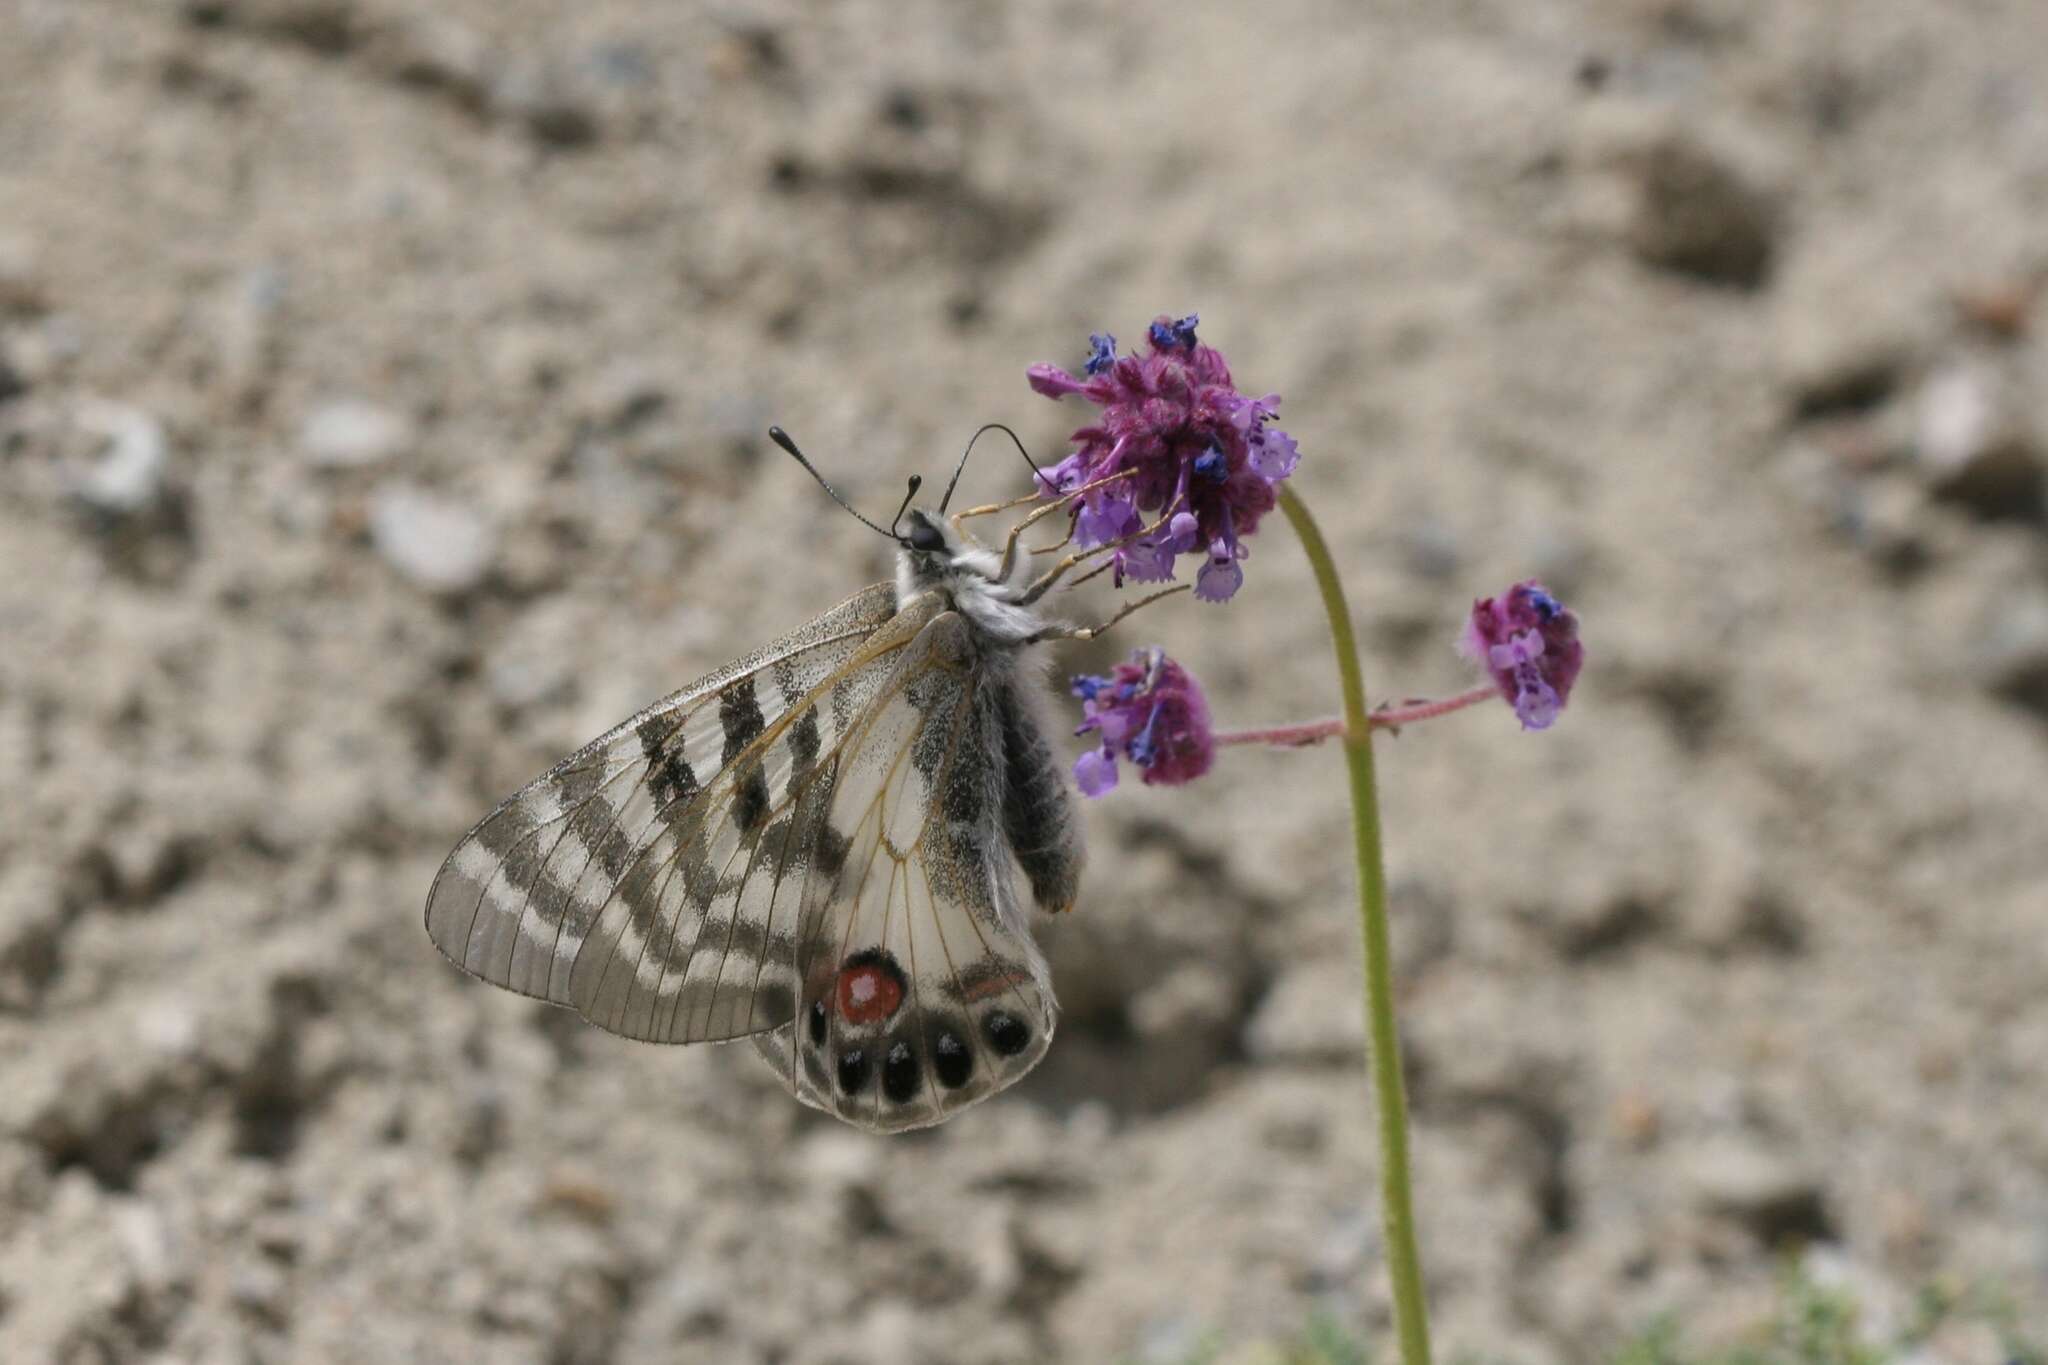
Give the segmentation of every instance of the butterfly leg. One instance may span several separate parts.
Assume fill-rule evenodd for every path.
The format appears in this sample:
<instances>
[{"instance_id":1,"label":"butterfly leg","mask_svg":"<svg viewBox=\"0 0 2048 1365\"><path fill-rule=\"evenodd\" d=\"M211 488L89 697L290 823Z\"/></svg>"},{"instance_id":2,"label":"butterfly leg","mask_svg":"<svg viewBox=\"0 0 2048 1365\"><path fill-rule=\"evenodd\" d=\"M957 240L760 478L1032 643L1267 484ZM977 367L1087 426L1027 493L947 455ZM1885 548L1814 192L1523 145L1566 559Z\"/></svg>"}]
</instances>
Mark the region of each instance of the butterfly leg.
<instances>
[{"instance_id":1,"label":"butterfly leg","mask_svg":"<svg viewBox=\"0 0 2048 1365\"><path fill-rule=\"evenodd\" d=\"M1129 477L1128 472L1119 472L1078 488L1035 510L1011 528L1006 538L1001 565L994 581L1007 582L1016 562L1019 541L1023 532L1038 521L1056 511L1069 508L1079 499L1089 493ZM970 509L960 516L972 515L984 509Z\"/></svg>"},{"instance_id":2,"label":"butterfly leg","mask_svg":"<svg viewBox=\"0 0 2048 1365\"><path fill-rule=\"evenodd\" d=\"M1145 606L1173 595L1191 590L1191 584L1178 584L1149 594L1126 605L1104 622L1090 627L1050 626L1031 637L1031 642L1066 639L1087 640L1095 638Z\"/></svg>"},{"instance_id":3,"label":"butterfly leg","mask_svg":"<svg viewBox=\"0 0 2048 1365\"><path fill-rule=\"evenodd\" d=\"M1120 539L1070 554L1062 558L1024 590L1017 600L1026 605L1034 603L1053 587L1068 571L1094 557L1108 555L1155 534L1168 525L1180 504L1177 497L1162 510L1157 520Z\"/></svg>"}]
</instances>

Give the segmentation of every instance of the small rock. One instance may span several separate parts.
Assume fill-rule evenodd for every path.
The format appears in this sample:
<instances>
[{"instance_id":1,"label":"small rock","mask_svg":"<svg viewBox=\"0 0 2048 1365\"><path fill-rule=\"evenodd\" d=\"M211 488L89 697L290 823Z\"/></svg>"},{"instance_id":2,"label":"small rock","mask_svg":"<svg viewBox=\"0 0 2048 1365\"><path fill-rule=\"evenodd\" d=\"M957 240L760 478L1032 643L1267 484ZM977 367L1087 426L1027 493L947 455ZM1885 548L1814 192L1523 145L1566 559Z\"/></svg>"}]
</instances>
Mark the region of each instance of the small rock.
<instances>
[{"instance_id":1,"label":"small rock","mask_svg":"<svg viewBox=\"0 0 2048 1365\"><path fill-rule=\"evenodd\" d=\"M379 553L402 575L426 591L454 595L473 589L481 582L491 566L496 546L491 531L475 512L460 502L410 486L396 485L379 488L368 514L371 538Z\"/></svg>"},{"instance_id":2,"label":"small rock","mask_svg":"<svg viewBox=\"0 0 2048 1365\"><path fill-rule=\"evenodd\" d=\"M1681 1168L1696 1205L1709 1214L1738 1222L1766 1245L1793 1240L1832 1241L1833 1227L1822 1183L1813 1172L1784 1154L1770 1150L1752 1140L1730 1137L1703 1144L1688 1154Z\"/></svg>"},{"instance_id":3,"label":"small rock","mask_svg":"<svg viewBox=\"0 0 2048 1365\"><path fill-rule=\"evenodd\" d=\"M289 1275L285 1269L269 1259L249 1258L232 1271L230 1290L235 1306L259 1320L274 1327L284 1325L288 1319Z\"/></svg>"},{"instance_id":4,"label":"small rock","mask_svg":"<svg viewBox=\"0 0 2048 1365\"><path fill-rule=\"evenodd\" d=\"M1886 237L1860 236L1790 256L1775 276L1771 306L1774 358L1795 417L1803 420L1880 411L1934 340L1926 300L1913 289L1901 288L1891 264L1900 248Z\"/></svg>"},{"instance_id":5,"label":"small rock","mask_svg":"<svg viewBox=\"0 0 2048 1365\"><path fill-rule=\"evenodd\" d=\"M599 372L584 389L583 405L589 416L603 428L616 432L633 426L662 411L671 401L672 377L666 368L644 360L635 359L616 363Z\"/></svg>"},{"instance_id":6,"label":"small rock","mask_svg":"<svg viewBox=\"0 0 2048 1365\"><path fill-rule=\"evenodd\" d=\"M1931 378L1920 395L1916 447L1920 465L1934 495L1960 504L1985 517L2038 521L2044 513L2044 461L2042 451L2018 414L2018 406L1992 373L1978 367L1960 366Z\"/></svg>"},{"instance_id":7,"label":"small rock","mask_svg":"<svg viewBox=\"0 0 2048 1365\"><path fill-rule=\"evenodd\" d=\"M172 1058L188 1055L194 1051L201 1038L200 1020L190 1004L182 998L167 997L155 1000L138 1009L134 1023L134 1037L144 1050L155 1055Z\"/></svg>"},{"instance_id":8,"label":"small rock","mask_svg":"<svg viewBox=\"0 0 2048 1365\"><path fill-rule=\"evenodd\" d=\"M597 141L601 124L593 107L574 90L566 73L532 60L507 60L490 78L487 98L490 109L499 116L522 124L536 141L563 150L585 147Z\"/></svg>"},{"instance_id":9,"label":"small rock","mask_svg":"<svg viewBox=\"0 0 2048 1365\"><path fill-rule=\"evenodd\" d=\"M2017 340L2026 334L2041 283L2037 281L2007 280L1960 288L1953 299L1959 318L1997 341L2007 342Z\"/></svg>"},{"instance_id":10,"label":"small rock","mask_svg":"<svg viewBox=\"0 0 2048 1365\"><path fill-rule=\"evenodd\" d=\"M95 510L116 517L131 517L152 509L163 497L168 448L163 428L154 416L132 405L98 402L82 405L77 415L78 426L104 439L105 447L94 466L79 479L74 487L78 497Z\"/></svg>"},{"instance_id":11,"label":"small rock","mask_svg":"<svg viewBox=\"0 0 2048 1365\"><path fill-rule=\"evenodd\" d=\"M1660 934L1667 927L1672 893L1667 885L1653 883L1612 888L1608 894L1587 898L1560 897L1530 902L1515 908L1516 914L1568 960L1583 961L1621 952Z\"/></svg>"},{"instance_id":12,"label":"small rock","mask_svg":"<svg viewBox=\"0 0 2048 1365\"><path fill-rule=\"evenodd\" d=\"M1906 578L1924 569L1936 555L1936 542L1931 533L1938 528L1938 520L1929 517L1929 493L1914 480L1894 475L1836 483L1836 500L1830 510L1836 529L1889 573Z\"/></svg>"},{"instance_id":13,"label":"small rock","mask_svg":"<svg viewBox=\"0 0 2048 1365\"><path fill-rule=\"evenodd\" d=\"M34 247L25 239L13 236L0 236L0 317L34 317L48 310L49 303Z\"/></svg>"},{"instance_id":14,"label":"small rock","mask_svg":"<svg viewBox=\"0 0 2048 1365\"><path fill-rule=\"evenodd\" d=\"M1684 131L1673 131L1642 149L1637 166L1637 200L1630 232L1631 247L1649 265L1722 285L1753 289L1763 283L1770 269L1779 214L1774 199L1721 153Z\"/></svg>"},{"instance_id":15,"label":"small rock","mask_svg":"<svg viewBox=\"0 0 2048 1365\"><path fill-rule=\"evenodd\" d=\"M1614 1135L1627 1145L1637 1150L1646 1150L1656 1145L1663 1126L1662 1110L1652 1096L1640 1090L1627 1090L1617 1096L1609 1111L1609 1125Z\"/></svg>"},{"instance_id":16,"label":"small rock","mask_svg":"<svg viewBox=\"0 0 2048 1365\"><path fill-rule=\"evenodd\" d=\"M281 266L267 264L256 266L224 284L213 299L207 320L213 342L221 387L245 410L261 406L273 375L282 359L280 329L281 312L288 292L288 276Z\"/></svg>"},{"instance_id":17,"label":"small rock","mask_svg":"<svg viewBox=\"0 0 2048 1365\"><path fill-rule=\"evenodd\" d=\"M2048 719L2048 595L2036 592L2000 606L1983 629L1975 654L1974 670L1981 684L1995 695L2031 709Z\"/></svg>"},{"instance_id":18,"label":"small rock","mask_svg":"<svg viewBox=\"0 0 2048 1365\"><path fill-rule=\"evenodd\" d=\"M721 1330L735 1301L733 1288L715 1268L687 1266L669 1270L647 1295L645 1304L636 1310L634 1329L651 1347L668 1348Z\"/></svg>"},{"instance_id":19,"label":"small rock","mask_svg":"<svg viewBox=\"0 0 2048 1365\"><path fill-rule=\"evenodd\" d=\"M47 865L21 860L0 875L0 1011L30 1009L58 975L63 961L64 942L76 914L55 874Z\"/></svg>"},{"instance_id":20,"label":"small rock","mask_svg":"<svg viewBox=\"0 0 2048 1365\"><path fill-rule=\"evenodd\" d=\"M4 353L0 353L0 404L3 404L28 392L30 385L28 379L13 367Z\"/></svg>"},{"instance_id":21,"label":"small rock","mask_svg":"<svg viewBox=\"0 0 2048 1365\"><path fill-rule=\"evenodd\" d=\"M474 112L481 111L487 102L490 62L489 46L479 33L457 21L438 15L413 15L390 25L385 38L384 63L398 81L419 89L442 92L459 106Z\"/></svg>"},{"instance_id":22,"label":"small rock","mask_svg":"<svg viewBox=\"0 0 2048 1365\"><path fill-rule=\"evenodd\" d=\"M1305 1065L1355 1065L1366 1043L1359 1002L1361 988L1357 965L1347 960L1325 959L1292 967L1277 979L1246 1025L1244 1043L1248 1056L1260 1062Z\"/></svg>"},{"instance_id":23,"label":"small rock","mask_svg":"<svg viewBox=\"0 0 2048 1365\"><path fill-rule=\"evenodd\" d=\"M506 707L523 708L564 699L575 693L577 680L575 642L589 627L588 615L577 602L559 596L539 604L519 617L489 654L484 665L484 678L493 696Z\"/></svg>"},{"instance_id":24,"label":"small rock","mask_svg":"<svg viewBox=\"0 0 2048 1365\"><path fill-rule=\"evenodd\" d=\"M915 1359L920 1314L909 1304L898 1300L884 1300L873 1305L862 1320L852 1327L852 1338L861 1346L863 1358L886 1361Z\"/></svg>"},{"instance_id":25,"label":"small rock","mask_svg":"<svg viewBox=\"0 0 2048 1365\"><path fill-rule=\"evenodd\" d=\"M174 1255L172 1240L161 1213L150 1204L139 1201L123 1201L115 1207L111 1220L112 1231L136 1283L145 1293L159 1294L176 1283L184 1271L183 1259Z\"/></svg>"},{"instance_id":26,"label":"small rock","mask_svg":"<svg viewBox=\"0 0 2048 1365\"><path fill-rule=\"evenodd\" d=\"M299 432L299 445L307 461L317 466L331 468L356 468L382 463L406 451L416 438L413 424L404 415L362 400L344 399L323 404L308 415Z\"/></svg>"},{"instance_id":27,"label":"small rock","mask_svg":"<svg viewBox=\"0 0 2048 1365\"><path fill-rule=\"evenodd\" d=\"M880 1174L883 1156L879 1147L870 1140L852 1132L838 1129L825 1129L817 1132L803 1143L797 1155L796 1165L812 1180L824 1187L834 1189L874 1183Z\"/></svg>"},{"instance_id":28,"label":"small rock","mask_svg":"<svg viewBox=\"0 0 2048 1365\"><path fill-rule=\"evenodd\" d=\"M615 41L597 44L586 55L586 63L593 75L606 84L629 87L645 86L656 78L657 70L655 59L644 46L630 41Z\"/></svg>"}]
</instances>

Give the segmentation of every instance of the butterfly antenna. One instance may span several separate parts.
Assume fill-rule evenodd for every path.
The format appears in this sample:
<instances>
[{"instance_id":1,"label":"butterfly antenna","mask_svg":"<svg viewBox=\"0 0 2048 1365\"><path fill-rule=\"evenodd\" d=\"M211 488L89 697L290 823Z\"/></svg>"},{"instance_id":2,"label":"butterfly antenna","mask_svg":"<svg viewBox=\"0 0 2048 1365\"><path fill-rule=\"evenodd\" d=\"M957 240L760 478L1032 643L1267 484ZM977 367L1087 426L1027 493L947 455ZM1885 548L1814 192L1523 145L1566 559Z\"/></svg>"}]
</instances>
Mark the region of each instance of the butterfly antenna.
<instances>
[{"instance_id":1,"label":"butterfly antenna","mask_svg":"<svg viewBox=\"0 0 2048 1365\"><path fill-rule=\"evenodd\" d=\"M1038 487L1047 487L1043 472L1032 459L1018 435L1007 424L992 422L984 425L976 431L969 441L950 481L940 505L940 514L944 513L973 448L981 436L992 430L999 430L1010 438L1033 471Z\"/></svg>"},{"instance_id":2,"label":"butterfly antenna","mask_svg":"<svg viewBox=\"0 0 2048 1365\"><path fill-rule=\"evenodd\" d=\"M889 535L902 539L897 529L904 514L921 486L921 476L914 474L909 477L906 492L890 528Z\"/></svg>"},{"instance_id":3,"label":"butterfly antenna","mask_svg":"<svg viewBox=\"0 0 2048 1365\"><path fill-rule=\"evenodd\" d=\"M799 449L791 437L780 426L770 426L769 438L792 457L813 477L829 496L851 515L868 527L892 539L900 539L893 530L886 530L856 510L839 491L826 481ZM918 484L914 477L910 488L914 492ZM906 507L909 499L907 494L905 501Z\"/></svg>"}]
</instances>

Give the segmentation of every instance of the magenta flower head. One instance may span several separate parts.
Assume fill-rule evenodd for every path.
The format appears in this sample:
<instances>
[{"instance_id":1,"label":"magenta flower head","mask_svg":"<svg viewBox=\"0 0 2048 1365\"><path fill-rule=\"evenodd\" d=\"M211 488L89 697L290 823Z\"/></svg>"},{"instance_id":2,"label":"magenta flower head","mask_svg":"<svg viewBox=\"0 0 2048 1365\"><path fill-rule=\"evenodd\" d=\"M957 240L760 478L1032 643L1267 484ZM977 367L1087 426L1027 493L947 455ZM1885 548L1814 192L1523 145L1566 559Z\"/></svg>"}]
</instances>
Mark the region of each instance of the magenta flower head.
<instances>
[{"instance_id":1,"label":"magenta flower head","mask_svg":"<svg viewBox=\"0 0 2048 1365\"><path fill-rule=\"evenodd\" d=\"M1237 391L1224 356L1196 339L1197 315L1178 318L1161 316L1148 327L1146 353L1117 357L1113 335L1093 333L1081 378L1050 364L1033 365L1027 373L1032 389L1054 399L1077 393L1101 409L1093 422L1073 432L1074 451L1042 477L1043 492L1056 497L1120 473L1126 477L1085 495L1075 510L1074 539L1082 550L1129 540L1114 552L1115 582L1172 580L1180 555L1199 555L1194 592L1205 601L1220 602L1232 597L1243 582L1244 541L1276 502L1276 487L1300 462L1296 441L1268 423L1277 414L1279 395L1251 398Z\"/></svg>"},{"instance_id":2,"label":"magenta flower head","mask_svg":"<svg viewBox=\"0 0 2048 1365\"><path fill-rule=\"evenodd\" d=\"M1511 703L1525 730L1543 730L1553 724L1565 705L1583 663L1584 650L1578 636L1578 619L1534 580L1513 585L1502 597L1477 599L1460 642L1460 651L1489 672L1504 699Z\"/></svg>"},{"instance_id":3,"label":"magenta flower head","mask_svg":"<svg viewBox=\"0 0 2048 1365\"><path fill-rule=\"evenodd\" d=\"M1129 662L1118 664L1109 677L1084 675L1073 678L1072 693L1083 700L1084 719L1076 734L1097 733L1101 742L1075 762L1075 778L1084 795L1097 798L1112 789L1118 780L1117 758L1126 758L1140 770L1142 781L1149 785L1181 785L1206 774L1214 759L1214 747L1209 712L1201 688L1182 666L1155 647L1137 651Z\"/></svg>"}]
</instances>

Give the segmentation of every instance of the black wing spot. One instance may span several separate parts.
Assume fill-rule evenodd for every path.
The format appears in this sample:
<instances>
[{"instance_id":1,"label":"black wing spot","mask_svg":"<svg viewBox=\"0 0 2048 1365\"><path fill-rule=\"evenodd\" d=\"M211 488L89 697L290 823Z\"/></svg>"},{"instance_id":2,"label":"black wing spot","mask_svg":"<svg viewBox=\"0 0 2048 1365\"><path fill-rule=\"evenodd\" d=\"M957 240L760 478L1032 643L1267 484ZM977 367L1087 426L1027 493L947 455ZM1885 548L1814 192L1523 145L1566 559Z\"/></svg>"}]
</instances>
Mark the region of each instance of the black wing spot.
<instances>
[{"instance_id":1,"label":"black wing spot","mask_svg":"<svg viewBox=\"0 0 2048 1365\"><path fill-rule=\"evenodd\" d=\"M660 809L674 807L695 795L701 784L684 758L681 743L681 726L670 728L668 716L658 716L642 722L637 731L641 743L643 756L650 767L649 787Z\"/></svg>"},{"instance_id":2,"label":"black wing spot","mask_svg":"<svg viewBox=\"0 0 2048 1365\"><path fill-rule=\"evenodd\" d=\"M898 1041L891 1046L884 1059L882 1085L885 1096L897 1105L907 1103L916 1097L921 1087L921 1070L915 1050L908 1042Z\"/></svg>"},{"instance_id":3,"label":"black wing spot","mask_svg":"<svg viewBox=\"0 0 2048 1365\"><path fill-rule=\"evenodd\" d=\"M985 1016L982 1023L983 1032L992 1047L1002 1056L1014 1056L1025 1050L1031 1039L1031 1029L1022 1019L1005 1011L997 1010Z\"/></svg>"},{"instance_id":4,"label":"black wing spot","mask_svg":"<svg viewBox=\"0 0 2048 1365\"><path fill-rule=\"evenodd\" d=\"M737 680L720 695L720 719L724 734L722 763L729 766L763 733L765 726L753 678L749 676ZM772 803L764 770L757 758L737 770L732 805L732 816L739 829L750 834L766 822Z\"/></svg>"},{"instance_id":5,"label":"black wing spot","mask_svg":"<svg viewBox=\"0 0 2048 1365\"><path fill-rule=\"evenodd\" d=\"M809 1039L813 1047L822 1047L826 1036L828 1021L828 1012L824 1000L813 1000L808 1012L807 1030Z\"/></svg>"},{"instance_id":6,"label":"black wing spot","mask_svg":"<svg viewBox=\"0 0 2048 1365\"><path fill-rule=\"evenodd\" d=\"M812 851L812 863L820 876L827 879L836 878L843 868L850 851L850 840L835 829L827 822L820 822Z\"/></svg>"},{"instance_id":7,"label":"black wing spot","mask_svg":"<svg viewBox=\"0 0 2048 1365\"><path fill-rule=\"evenodd\" d=\"M815 706L804 711L790 727L789 742L792 755L795 761L792 778L810 768L816 760L821 747L821 738Z\"/></svg>"},{"instance_id":8,"label":"black wing spot","mask_svg":"<svg viewBox=\"0 0 2048 1365\"><path fill-rule=\"evenodd\" d=\"M973 1071L973 1053L960 1035L951 1024L940 1026L932 1038L933 1069L941 1083L949 1089L957 1089L967 1082Z\"/></svg>"},{"instance_id":9,"label":"black wing spot","mask_svg":"<svg viewBox=\"0 0 2048 1365\"><path fill-rule=\"evenodd\" d=\"M871 1069L864 1048L855 1047L848 1049L839 1056L836 1069L838 1086L842 1094L849 1096L856 1094L865 1086Z\"/></svg>"}]
</instances>

